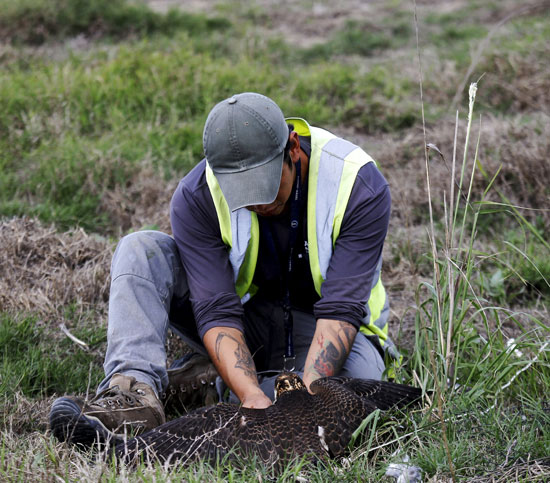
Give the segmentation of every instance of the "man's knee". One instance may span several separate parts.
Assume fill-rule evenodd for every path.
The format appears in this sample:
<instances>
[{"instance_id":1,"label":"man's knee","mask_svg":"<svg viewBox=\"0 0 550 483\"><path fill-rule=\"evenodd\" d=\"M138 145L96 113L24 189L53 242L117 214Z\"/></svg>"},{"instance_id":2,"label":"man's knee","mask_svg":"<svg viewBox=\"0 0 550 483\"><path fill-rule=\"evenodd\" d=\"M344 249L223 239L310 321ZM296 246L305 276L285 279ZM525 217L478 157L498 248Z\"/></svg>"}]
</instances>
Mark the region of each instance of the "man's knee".
<instances>
[{"instance_id":1,"label":"man's knee","mask_svg":"<svg viewBox=\"0 0 550 483\"><path fill-rule=\"evenodd\" d=\"M139 231L126 235L119 241L115 253L115 257L119 254L124 254L127 256L133 256L137 257L143 254L150 257L154 255L158 251L164 252L167 251L171 252L177 249L174 239L168 234L158 231L146 230L148 231Z\"/></svg>"},{"instance_id":2,"label":"man's knee","mask_svg":"<svg viewBox=\"0 0 550 483\"><path fill-rule=\"evenodd\" d=\"M127 235L121 239L114 254L111 266L111 277L113 281L123 275L135 275L151 281L157 284L168 285L172 287L177 286L178 293L187 290L183 269L175 241L170 235L157 231L139 231Z\"/></svg>"},{"instance_id":3,"label":"man's knee","mask_svg":"<svg viewBox=\"0 0 550 483\"><path fill-rule=\"evenodd\" d=\"M339 375L357 378L374 379L381 380L385 367L384 361L378 350L370 340L361 333L357 333L355 342L349 355Z\"/></svg>"}]
</instances>

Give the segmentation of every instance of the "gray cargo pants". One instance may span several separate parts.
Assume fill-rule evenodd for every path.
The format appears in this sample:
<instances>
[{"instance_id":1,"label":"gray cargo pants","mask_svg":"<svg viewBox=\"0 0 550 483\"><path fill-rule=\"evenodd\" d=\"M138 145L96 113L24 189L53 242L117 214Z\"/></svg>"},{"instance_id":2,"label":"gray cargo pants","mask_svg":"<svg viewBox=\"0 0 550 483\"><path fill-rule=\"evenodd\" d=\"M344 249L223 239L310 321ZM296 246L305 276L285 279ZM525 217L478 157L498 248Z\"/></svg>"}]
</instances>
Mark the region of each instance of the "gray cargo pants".
<instances>
[{"instance_id":1,"label":"gray cargo pants","mask_svg":"<svg viewBox=\"0 0 550 483\"><path fill-rule=\"evenodd\" d=\"M108 345L104 364L105 378L99 386L98 391L107 387L114 373L130 375L154 388L157 393L161 393L168 383L166 364L165 342L169 326L188 344L196 351L207 354L198 335L189 300L189 292L185 274L174 239L169 235L155 231L141 231L125 236L119 243L112 259L107 341ZM282 370L285 345L282 308L277 304L256 296L244 305L245 313L244 323L245 338L254 359L258 372L269 371L264 377L260 376L260 384L267 396L273 398L273 386L277 371ZM358 333L350 354L340 374L353 377L380 379L384 370L384 361L375 346L362 333ZM294 310L294 345L296 356L296 372L302 372L307 354L315 329L316 321L312 314ZM218 384L221 393L222 384Z\"/></svg>"}]
</instances>

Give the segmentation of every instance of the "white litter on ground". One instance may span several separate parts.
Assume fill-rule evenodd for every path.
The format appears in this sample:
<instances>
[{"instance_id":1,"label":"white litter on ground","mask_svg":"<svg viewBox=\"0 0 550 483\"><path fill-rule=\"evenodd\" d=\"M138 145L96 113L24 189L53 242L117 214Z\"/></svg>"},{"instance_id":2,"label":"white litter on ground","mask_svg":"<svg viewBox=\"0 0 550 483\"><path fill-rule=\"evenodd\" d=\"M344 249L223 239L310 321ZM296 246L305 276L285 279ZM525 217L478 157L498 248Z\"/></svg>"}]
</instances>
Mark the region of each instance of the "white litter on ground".
<instances>
[{"instance_id":1,"label":"white litter on ground","mask_svg":"<svg viewBox=\"0 0 550 483\"><path fill-rule=\"evenodd\" d=\"M407 463L411 460L407 454L399 455L394 454L398 460L397 462L390 463L385 474L387 476L396 478L396 483L422 483L422 470L418 467Z\"/></svg>"}]
</instances>

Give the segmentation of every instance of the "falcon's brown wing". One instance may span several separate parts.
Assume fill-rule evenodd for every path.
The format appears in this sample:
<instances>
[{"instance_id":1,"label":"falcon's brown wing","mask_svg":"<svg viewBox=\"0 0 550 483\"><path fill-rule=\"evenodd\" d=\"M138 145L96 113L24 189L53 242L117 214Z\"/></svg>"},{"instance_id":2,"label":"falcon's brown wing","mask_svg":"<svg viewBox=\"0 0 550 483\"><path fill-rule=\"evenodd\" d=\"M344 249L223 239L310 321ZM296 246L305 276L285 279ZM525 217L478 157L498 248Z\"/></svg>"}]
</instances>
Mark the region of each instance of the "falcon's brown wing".
<instances>
[{"instance_id":1,"label":"falcon's brown wing","mask_svg":"<svg viewBox=\"0 0 550 483\"><path fill-rule=\"evenodd\" d=\"M367 400L381 410L388 410L392 408L402 408L419 400L422 395L422 390L415 387L391 382L368 379L339 378L342 380L342 385L362 398Z\"/></svg>"},{"instance_id":2,"label":"falcon's brown wing","mask_svg":"<svg viewBox=\"0 0 550 483\"><path fill-rule=\"evenodd\" d=\"M384 409L413 401L421 395L418 389L385 382L332 377L318 380L310 386L315 395L309 394L304 386L299 390L290 390L283 393L275 404L265 409L249 409L222 403L211 407L199 409L116 446L115 451L116 457L130 463L134 458L150 455L162 461L179 461L183 463L198 459L214 462L225 457L235 459L254 455L276 469L294 456L318 459L343 454L353 433L367 415L377 408Z\"/></svg>"},{"instance_id":3,"label":"falcon's brown wing","mask_svg":"<svg viewBox=\"0 0 550 483\"><path fill-rule=\"evenodd\" d=\"M128 463L141 456L156 458L163 462L181 460L183 463L197 459L205 459L215 461L227 455L231 457L233 448L240 457L252 452L268 463L277 458L274 448L265 410L257 410L242 408L236 405L222 403L217 405L196 410L116 446L114 455Z\"/></svg>"},{"instance_id":4,"label":"falcon's brown wing","mask_svg":"<svg viewBox=\"0 0 550 483\"><path fill-rule=\"evenodd\" d=\"M364 379L354 379L343 377L327 377L313 382L310 387L314 394L315 408L315 418L331 456L335 457L340 456L345 452L353 433L367 416L377 409L387 410L393 407L402 407L419 399L421 395L421 390L413 387L388 382Z\"/></svg>"},{"instance_id":5,"label":"falcon's brown wing","mask_svg":"<svg viewBox=\"0 0 550 483\"><path fill-rule=\"evenodd\" d=\"M215 406L196 410L116 446L115 451L116 457L128 463L139 457L152 457L163 461L179 461L183 463L197 459L206 459L214 462L226 456L232 458L255 456L270 466L278 466L294 456L312 455L323 456L325 453L318 437L314 409L313 398L305 389L286 393L273 405L265 409L250 409L231 404L221 403Z\"/></svg>"}]
</instances>

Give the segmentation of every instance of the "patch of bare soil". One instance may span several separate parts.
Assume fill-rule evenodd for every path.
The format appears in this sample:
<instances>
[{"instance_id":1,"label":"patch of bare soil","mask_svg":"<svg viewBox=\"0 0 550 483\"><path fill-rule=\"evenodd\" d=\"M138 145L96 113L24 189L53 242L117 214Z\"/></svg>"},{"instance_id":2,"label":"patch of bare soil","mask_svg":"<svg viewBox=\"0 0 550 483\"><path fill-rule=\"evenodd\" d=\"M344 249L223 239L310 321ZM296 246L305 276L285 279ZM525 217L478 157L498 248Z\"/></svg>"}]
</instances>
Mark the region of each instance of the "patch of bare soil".
<instances>
[{"instance_id":1,"label":"patch of bare soil","mask_svg":"<svg viewBox=\"0 0 550 483\"><path fill-rule=\"evenodd\" d=\"M353 19L370 18L379 10L385 8L381 0L374 1L348 0L336 2L331 2L326 0L314 1L300 0L296 1L288 0L275 1L271 0L258 0L250 2L233 2L231 12L227 12L224 0L193 0L189 2L185 0L148 0L149 6L153 9L164 12L171 8L176 8L190 12L197 12L214 15L219 12L226 12L230 15L238 16L240 21L252 21L259 30L267 35L284 37L290 44L306 47L325 41L335 31L342 28L347 20Z\"/></svg>"}]
</instances>

